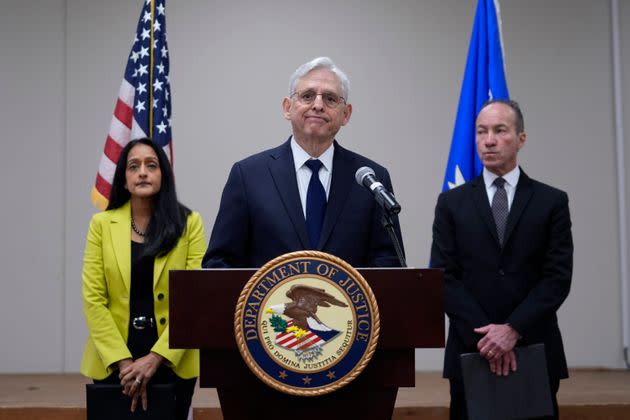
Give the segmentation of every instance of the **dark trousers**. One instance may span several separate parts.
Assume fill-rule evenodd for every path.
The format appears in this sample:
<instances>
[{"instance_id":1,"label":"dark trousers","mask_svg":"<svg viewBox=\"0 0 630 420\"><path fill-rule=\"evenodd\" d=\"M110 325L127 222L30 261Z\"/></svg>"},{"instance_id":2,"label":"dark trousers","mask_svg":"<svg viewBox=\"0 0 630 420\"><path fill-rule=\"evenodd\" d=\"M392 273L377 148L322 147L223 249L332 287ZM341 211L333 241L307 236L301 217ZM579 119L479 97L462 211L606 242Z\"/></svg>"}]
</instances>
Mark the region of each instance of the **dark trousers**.
<instances>
[{"instance_id":1,"label":"dark trousers","mask_svg":"<svg viewBox=\"0 0 630 420\"><path fill-rule=\"evenodd\" d=\"M176 420L187 420L189 408L191 406L192 398L197 378L187 379L183 379L179 377L168 367L161 365L156 372L147 385L156 384L166 384L175 383L176 413ZM120 384L120 379L118 378L119 372L115 371L109 376L102 380L93 380L97 384ZM138 401L138 406L137 410L142 410L141 401ZM129 399L130 403L131 408L131 399Z\"/></svg>"},{"instance_id":2,"label":"dark trousers","mask_svg":"<svg viewBox=\"0 0 630 420\"><path fill-rule=\"evenodd\" d=\"M449 379L451 398L449 420L468 420L468 416L465 395L463 383L459 380L455 379ZM550 379L550 384L551 396L554 413L552 416L540 417L536 419L543 420L559 420L559 412L557 400L557 394L559 387L559 380L554 380Z\"/></svg>"}]
</instances>

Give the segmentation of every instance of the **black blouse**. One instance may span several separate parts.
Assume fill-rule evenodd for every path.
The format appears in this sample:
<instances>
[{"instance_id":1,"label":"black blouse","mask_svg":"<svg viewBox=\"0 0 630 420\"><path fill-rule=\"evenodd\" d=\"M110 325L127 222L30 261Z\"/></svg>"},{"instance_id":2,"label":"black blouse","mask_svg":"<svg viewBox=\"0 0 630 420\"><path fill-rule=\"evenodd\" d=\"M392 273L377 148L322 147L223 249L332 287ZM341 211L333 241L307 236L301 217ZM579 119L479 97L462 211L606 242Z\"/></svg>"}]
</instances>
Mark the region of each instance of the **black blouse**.
<instances>
[{"instance_id":1,"label":"black blouse","mask_svg":"<svg viewBox=\"0 0 630 420\"><path fill-rule=\"evenodd\" d=\"M158 338L154 310L153 285L153 279L154 257L150 256L143 256L144 244L131 241L131 258L132 262L131 273L130 310L130 319L128 341L128 347L132 354L134 360L140 357L147 355ZM152 326L146 325L144 329L138 329L133 326L133 319L140 317L144 317L152 320Z\"/></svg>"}]
</instances>

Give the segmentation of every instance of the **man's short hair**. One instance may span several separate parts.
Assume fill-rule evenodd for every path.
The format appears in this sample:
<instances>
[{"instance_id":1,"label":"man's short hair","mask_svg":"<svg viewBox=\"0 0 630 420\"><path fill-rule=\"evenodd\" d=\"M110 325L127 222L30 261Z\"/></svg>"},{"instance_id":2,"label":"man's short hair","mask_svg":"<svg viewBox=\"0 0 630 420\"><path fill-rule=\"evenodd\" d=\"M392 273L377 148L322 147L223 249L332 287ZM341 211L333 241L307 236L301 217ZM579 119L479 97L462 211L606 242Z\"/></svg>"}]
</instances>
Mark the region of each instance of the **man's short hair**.
<instances>
[{"instance_id":1,"label":"man's short hair","mask_svg":"<svg viewBox=\"0 0 630 420\"><path fill-rule=\"evenodd\" d=\"M515 117L515 124L516 132L520 133L524 132L524 118L521 110L519 105L516 101L512 100L504 99L490 99L483 104L479 112L479 113L488 106L494 104L502 104L506 105L512 109L514 113Z\"/></svg>"},{"instance_id":2,"label":"man's short hair","mask_svg":"<svg viewBox=\"0 0 630 420\"><path fill-rule=\"evenodd\" d=\"M298 67L291 77L289 83L289 96L293 95L298 81L313 70L321 68L326 69L335 74L340 82L342 90L342 95L346 101L348 101L349 93L349 80L346 74L339 68L336 65L329 57L318 57Z\"/></svg>"}]
</instances>

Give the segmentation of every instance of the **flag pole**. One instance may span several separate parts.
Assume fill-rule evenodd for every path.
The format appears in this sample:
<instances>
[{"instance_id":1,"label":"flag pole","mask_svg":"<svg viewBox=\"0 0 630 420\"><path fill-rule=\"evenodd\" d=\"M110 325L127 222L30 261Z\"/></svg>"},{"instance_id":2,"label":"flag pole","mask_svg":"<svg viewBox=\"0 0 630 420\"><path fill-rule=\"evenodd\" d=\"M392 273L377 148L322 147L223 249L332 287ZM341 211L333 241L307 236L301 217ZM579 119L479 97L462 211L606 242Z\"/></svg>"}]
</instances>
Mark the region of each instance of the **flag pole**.
<instances>
[{"instance_id":1,"label":"flag pole","mask_svg":"<svg viewBox=\"0 0 630 420\"><path fill-rule=\"evenodd\" d=\"M154 33L155 11L155 0L151 0L151 11L150 34L150 44L149 48L150 52L150 67L149 75L148 110L147 110L149 118L148 137L153 139L153 93L154 91L153 86L154 76L153 78L154 64Z\"/></svg>"},{"instance_id":2,"label":"flag pole","mask_svg":"<svg viewBox=\"0 0 630 420\"><path fill-rule=\"evenodd\" d=\"M629 350L630 322L629 301L630 297L628 273L628 247L626 215L625 159L624 144L623 115L623 103L621 89L622 85L621 78L619 11L618 0L611 0L611 7L613 59L614 113L616 144L618 212L619 234L620 272L622 317L622 329L623 351L626 368L630 370Z\"/></svg>"}]
</instances>

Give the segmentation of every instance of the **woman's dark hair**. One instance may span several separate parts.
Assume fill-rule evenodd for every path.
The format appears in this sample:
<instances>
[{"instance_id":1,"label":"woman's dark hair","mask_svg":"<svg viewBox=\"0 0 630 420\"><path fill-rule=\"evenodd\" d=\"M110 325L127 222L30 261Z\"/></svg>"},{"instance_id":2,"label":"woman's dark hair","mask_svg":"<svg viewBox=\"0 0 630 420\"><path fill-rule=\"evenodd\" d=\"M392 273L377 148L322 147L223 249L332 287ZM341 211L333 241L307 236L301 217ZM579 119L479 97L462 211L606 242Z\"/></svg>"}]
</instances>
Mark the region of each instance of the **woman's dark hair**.
<instances>
[{"instance_id":1,"label":"woman's dark hair","mask_svg":"<svg viewBox=\"0 0 630 420\"><path fill-rule=\"evenodd\" d=\"M125 187L127 161L130 150L138 144L143 144L152 148L157 156L161 172L161 186L154 198L153 212L146 231L144 255L151 256L163 256L172 250L185 230L187 217L191 211L177 200L173 171L165 152L149 138L141 138L129 142L121 151L115 172L107 210L115 209L124 205L132 197Z\"/></svg>"}]
</instances>

